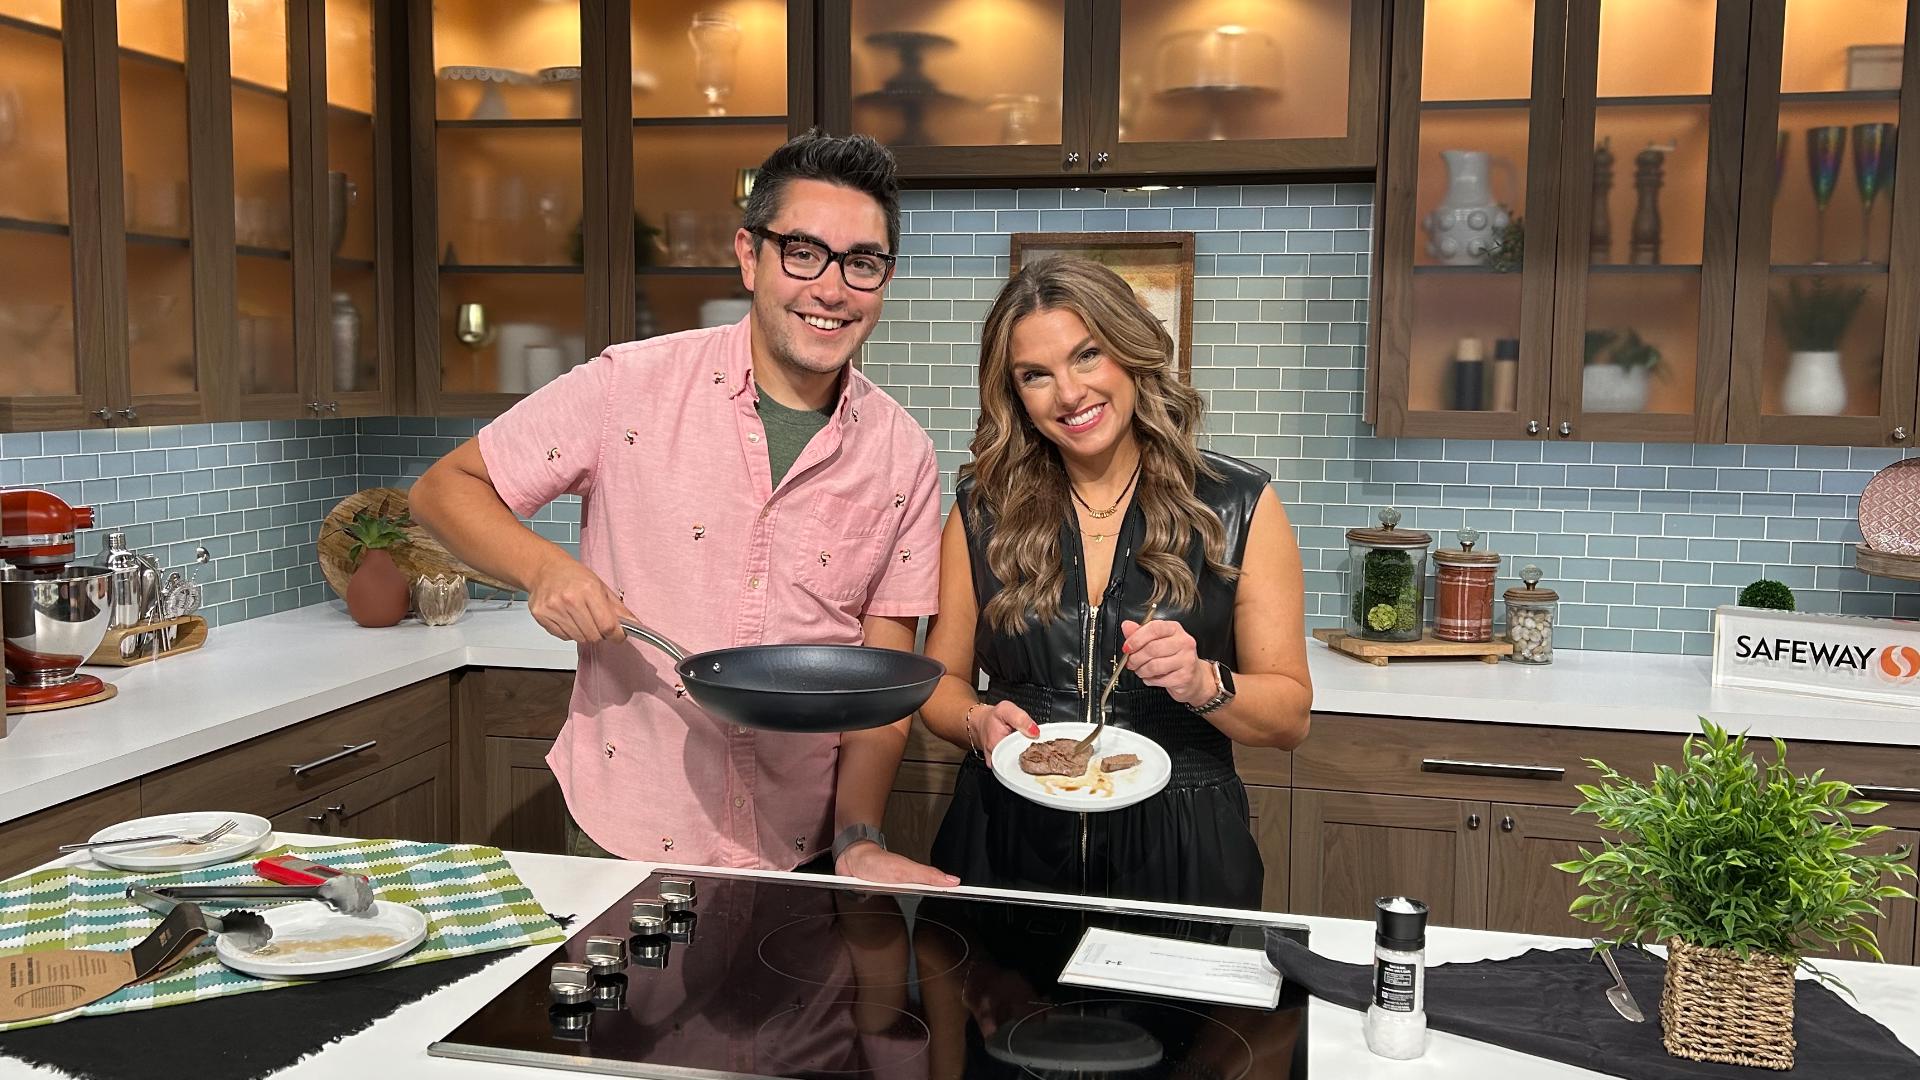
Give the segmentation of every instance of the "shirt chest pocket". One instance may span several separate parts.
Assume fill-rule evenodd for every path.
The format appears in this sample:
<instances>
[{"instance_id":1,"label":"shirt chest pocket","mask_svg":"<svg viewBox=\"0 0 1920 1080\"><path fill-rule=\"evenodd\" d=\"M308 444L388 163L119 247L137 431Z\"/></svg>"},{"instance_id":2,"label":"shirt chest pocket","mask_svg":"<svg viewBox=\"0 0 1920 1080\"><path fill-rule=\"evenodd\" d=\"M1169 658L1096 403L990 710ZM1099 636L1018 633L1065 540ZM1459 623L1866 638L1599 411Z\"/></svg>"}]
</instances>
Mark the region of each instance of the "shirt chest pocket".
<instances>
[{"instance_id":1,"label":"shirt chest pocket","mask_svg":"<svg viewBox=\"0 0 1920 1080\"><path fill-rule=\"evenodd\" d=\"M830 601L845 602L865 599L870 589L884 548L892 532L891 509L874 507L826 493L814 495L800 532L795 579L808 592Z\"/></svg>"}]
</instances>

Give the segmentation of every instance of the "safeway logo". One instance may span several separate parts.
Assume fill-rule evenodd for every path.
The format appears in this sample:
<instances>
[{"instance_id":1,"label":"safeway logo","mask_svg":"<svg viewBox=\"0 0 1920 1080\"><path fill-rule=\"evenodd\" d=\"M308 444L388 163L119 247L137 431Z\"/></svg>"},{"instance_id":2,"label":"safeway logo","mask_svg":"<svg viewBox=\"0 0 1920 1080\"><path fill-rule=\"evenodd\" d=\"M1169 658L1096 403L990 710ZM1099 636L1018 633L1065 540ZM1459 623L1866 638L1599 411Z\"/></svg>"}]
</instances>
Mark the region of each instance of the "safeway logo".
<instances>
[{"instance_id":1,"label":"safeway logo","mask_svg":"<svg viewBox=\"0 0 1920 1080\"><path fill-rule=\"evenodd\" d=\"M1920 649L1910 645L1888 645L1878 650L1876 671L1884 681L1898 685L1905 685L1920 676Z\"/></svg>"}]
</instances>

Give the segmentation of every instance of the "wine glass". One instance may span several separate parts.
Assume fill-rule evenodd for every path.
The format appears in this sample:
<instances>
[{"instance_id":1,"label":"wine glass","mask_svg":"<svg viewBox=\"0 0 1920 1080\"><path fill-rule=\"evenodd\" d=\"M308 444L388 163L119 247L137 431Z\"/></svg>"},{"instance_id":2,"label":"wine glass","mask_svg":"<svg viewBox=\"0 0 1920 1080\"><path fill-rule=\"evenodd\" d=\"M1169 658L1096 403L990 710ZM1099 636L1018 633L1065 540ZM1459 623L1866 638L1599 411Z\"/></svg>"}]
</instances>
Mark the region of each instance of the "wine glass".
<instances>
[{"instance_id":1,"label":"wine glass","mask_svg":"<svg viewBox=\"0 0 1920 1080\"><path fill-rule=\"evenodd\" d=\"M461 302L456 309L455 338L470 350L471 388L481 390L478 379L481 351L494 340L497 330L490 320L484 305L479 302Z\"/></svg>"},{"instance_id":2,"label":"wine glass","mask_svg":"<svg viewBox=\"0 0 1920 1080\"><path fill-rule=\"evenodd\" d=\"M1826 264L1824 223L1825 215L1836 187L1844 155L1847 128L1837 125L1824 125L1807 129L1809 175L1816 206L1815 255L1813 262L1817 265Z\"/></svg>"},{"instance_id":3,"label":"wine glass","mask_svg":"<svg viewBox=\"0 0 1920 1080\"><path fill-rule=\"evenodd\" d=\"M738 51L742 35L738 22L728 13L716 11L703 11L694 14L688 33L695 57L695 83L707 105L708 116L726 115L725 102L732 92Z\"/></svg>"},{"instance_id":4,"label":"wine glass","mask_svg":"<svg viewBox=\"0 0 1920 1080\"><path fill-rule=\"evenodd\" d=\"M1896 124L1880 122L1853 125L1853 158L1857 187L1862 200L1860 263L1870 262L1869 251L1873 210L1878 194L1891 184L1897 139Z\"/></svg>"}]
</instances>

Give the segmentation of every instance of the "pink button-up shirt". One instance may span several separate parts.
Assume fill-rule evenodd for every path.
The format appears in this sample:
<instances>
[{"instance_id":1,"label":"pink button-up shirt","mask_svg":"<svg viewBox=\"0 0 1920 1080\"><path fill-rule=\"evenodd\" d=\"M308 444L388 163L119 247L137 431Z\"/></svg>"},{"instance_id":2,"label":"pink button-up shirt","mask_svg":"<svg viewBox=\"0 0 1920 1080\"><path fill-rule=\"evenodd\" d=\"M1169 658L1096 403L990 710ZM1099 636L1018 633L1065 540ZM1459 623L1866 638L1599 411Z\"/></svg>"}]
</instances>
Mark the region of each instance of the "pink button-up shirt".
<instances>
[{"instance_id":1,"label":"pink button-up shirt","mask_svg":"<svg viewBox=\"0 0 1920 1080\"><path fill-rule=\"evenodd\" d=\"M479 432L479 445L493 484L510 509L524 518L563 493L583 496L581 560L617 591L639 620L692 652L760 643L861 643L863 615L917 617L937 611L939 516L937 467L930 440L903 409L850 367L835 411L775 490L752 378L748 320L739 324L618 345L532 394ZM755 731L716 719L677 692L673 661L652 646L621 639L582 647L567 722L548 759L576 822L602 847L624 857L731 867L791 868L829 845L840 737Z\"/></svg>"}]
</instances>

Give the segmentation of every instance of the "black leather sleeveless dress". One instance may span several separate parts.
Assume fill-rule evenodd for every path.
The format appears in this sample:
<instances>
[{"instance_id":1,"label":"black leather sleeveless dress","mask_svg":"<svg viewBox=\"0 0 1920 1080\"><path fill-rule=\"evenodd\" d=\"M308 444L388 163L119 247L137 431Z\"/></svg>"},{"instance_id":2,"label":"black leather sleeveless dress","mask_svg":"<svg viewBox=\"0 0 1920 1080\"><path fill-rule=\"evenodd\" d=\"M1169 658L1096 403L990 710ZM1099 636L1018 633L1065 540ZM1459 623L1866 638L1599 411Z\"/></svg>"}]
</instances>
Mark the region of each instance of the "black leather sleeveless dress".
<instances>
[{"instance_id":1,"label":"black leather sleeveless dress","mask_svg":"<svg viewBox=\"0 0 1920 1080\"><path fill-rule=\"evenodd\" d=\"M1166 748L1172 760L1172 779L1164 791L1138 804L1113 811L1079 813L1040 806L1003 787L976 754L967 756L932 851L932 862L966 884L1259 909L1265 868L1249 828L1249 799L1234 766L1233 742L1204 718L1127 671L1111 697L1109 724L1139 732ZM1141 619L1152 593L1152 580L1130 557L1145 539L1144 515L1131 506L1112 546L1099 545L1092 554L1113 557L1113 573L1097 610L1088 604L1083 548L1075 520L1062 521L1060 541L1068 562L1059 617L1044 625L1032 615L1020 633L1000 633L980 618L975 635L976 662L990 679L983 701L1013 700L1040 723L1091 720L1088 714L1120 653L1122 621ZM1207 571L1197 536L1187 555L1200 589L1192 611L1162 609L1157 617L1177 620L1197 640L1199 657L1237 667L1233 620L1236 586ZM1218 514L1226 529L1226 561L1241 566L1254 507L1270 480L1266 473L1234 458L1203 453L1222 479L1200 478L1195 494ZM986 562L991 522L984 531L966 530L976 601L981 611L1001 586ZM963 513L971 506L971 478L956 493Z\"/></svg>"}]
</instances>

